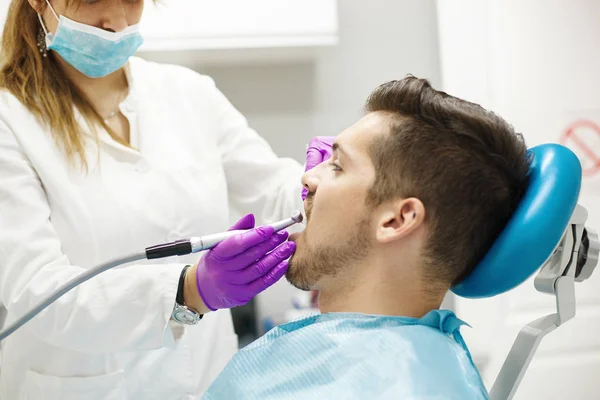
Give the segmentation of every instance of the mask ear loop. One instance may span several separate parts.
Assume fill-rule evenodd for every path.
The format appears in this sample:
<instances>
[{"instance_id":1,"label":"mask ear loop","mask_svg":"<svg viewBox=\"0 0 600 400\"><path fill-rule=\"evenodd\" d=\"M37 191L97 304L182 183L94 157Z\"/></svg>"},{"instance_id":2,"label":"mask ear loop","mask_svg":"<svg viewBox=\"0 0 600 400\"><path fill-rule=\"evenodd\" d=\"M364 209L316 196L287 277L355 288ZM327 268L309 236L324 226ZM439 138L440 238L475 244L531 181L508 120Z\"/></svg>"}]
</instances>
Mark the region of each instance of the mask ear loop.
<instances>
[{"instance_id":1,"label":"mask ear loop","mask_svg":"<svg viewBox=\"0 0 600 400\"><path fill-rule=\"evenodd\" d=\"M49 1L50 0L46 0L46 2L50 9L53 14L57 20L58 21L60 21L60 19L53 8Z\"/></svg>"},{"instance_id":2,"label":"mask ear loop","mask_svg":"<svg viewBox=\"0 0 600 400\"><path fill-rule=\"evenodd\" d=\"M37 15L43 30L46 35L49 33L43 21L43 19L39 13L37 13ZM49 1L50 0L46 0L46 2L49 8L54 16L57 20L58 21L60 21L60 19L53 8Z\"/></svg>"}]
</instances>

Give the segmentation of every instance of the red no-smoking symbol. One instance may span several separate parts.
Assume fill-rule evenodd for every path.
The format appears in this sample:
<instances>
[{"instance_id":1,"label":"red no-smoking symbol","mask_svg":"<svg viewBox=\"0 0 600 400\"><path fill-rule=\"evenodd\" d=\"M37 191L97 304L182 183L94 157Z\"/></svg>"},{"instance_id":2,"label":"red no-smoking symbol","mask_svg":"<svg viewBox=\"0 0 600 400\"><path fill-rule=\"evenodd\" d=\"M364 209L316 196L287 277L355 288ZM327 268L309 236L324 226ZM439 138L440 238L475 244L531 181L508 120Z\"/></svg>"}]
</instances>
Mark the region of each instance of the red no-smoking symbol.
<instances>
[{"instance_id":1,"label":"red no-smoking symbol","mask_svg":"<svg viewBox=\"0 0 600 400\"><path fill-rule=\"evenodd\" d=\"M588 120L578 120L569 125L560 140L561 144L570 147L577 155L581 161L584 176L589 176L600 172L600 126L593 122Z\"/></svg>"}]
</instances>

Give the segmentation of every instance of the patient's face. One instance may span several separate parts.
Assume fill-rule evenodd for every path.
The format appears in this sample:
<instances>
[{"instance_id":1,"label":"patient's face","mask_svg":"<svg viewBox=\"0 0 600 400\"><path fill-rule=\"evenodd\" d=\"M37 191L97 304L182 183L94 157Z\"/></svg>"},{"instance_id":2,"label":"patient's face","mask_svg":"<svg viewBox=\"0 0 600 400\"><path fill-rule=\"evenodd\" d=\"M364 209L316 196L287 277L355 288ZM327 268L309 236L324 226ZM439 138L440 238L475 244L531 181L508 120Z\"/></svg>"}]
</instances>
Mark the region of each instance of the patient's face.
<instances>
[{"instance_id":1,"label":"patient's face","mask_svg":"<svg viewBox=\"0 0 600 400\"><path fill-rule=\"evenodd\" d=\"M375 137L383 134L383 130L386 125L385 117L376 113L367 115L337 136L334 146L335 151L332 158L309 171L303 177L303 183L308 186L309 194L305 202L307 225L302 233L292 235L291 239L297 243L297 249L291 260L286 277L295 286L304 290L322 289L326 278L337 278L354 261L366 259L374 241L374 227L371 220L371 210L365 204L365 200L375 178L375 173L369 152L369 146Z\"/></svg>"}]
</instances>

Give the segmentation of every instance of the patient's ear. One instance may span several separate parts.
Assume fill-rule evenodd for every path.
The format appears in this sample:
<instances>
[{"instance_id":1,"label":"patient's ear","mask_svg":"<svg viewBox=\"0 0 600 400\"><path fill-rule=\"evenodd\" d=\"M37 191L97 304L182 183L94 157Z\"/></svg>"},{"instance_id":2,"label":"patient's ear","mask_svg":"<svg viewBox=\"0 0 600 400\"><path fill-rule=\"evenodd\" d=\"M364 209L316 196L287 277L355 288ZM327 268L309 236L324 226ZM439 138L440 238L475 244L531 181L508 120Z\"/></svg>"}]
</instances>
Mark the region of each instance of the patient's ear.
<instances>
[{"instance_id":1,"label":"patient's ear","mask_svg":"<svg viewBox=\"0 0 600 400\"><path fill-rule=\"evenodd\" d=\"M406 237L422 226L425 216L425 208L423 204L419 199L411 197L406 199L399 200L382 204L376 211L377 219L377 225L376 240L382 243L386 243Z\"/></svg>"}]
</instances>

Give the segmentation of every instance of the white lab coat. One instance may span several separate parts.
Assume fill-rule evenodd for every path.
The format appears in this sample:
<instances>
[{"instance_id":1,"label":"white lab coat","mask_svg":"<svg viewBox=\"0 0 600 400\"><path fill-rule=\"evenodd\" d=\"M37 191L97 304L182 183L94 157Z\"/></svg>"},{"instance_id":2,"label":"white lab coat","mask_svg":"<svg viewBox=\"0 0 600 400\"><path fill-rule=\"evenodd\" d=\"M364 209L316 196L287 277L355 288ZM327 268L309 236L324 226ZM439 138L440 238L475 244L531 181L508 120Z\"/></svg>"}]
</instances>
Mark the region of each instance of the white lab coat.
<instances>
[{"instance_id":1,"label":"white lab coat","mask_svg":"<svg viewBox=\"0 0 600 400\"><path fill-rule=\"evenodd\" d=\"M155 64L134 57L127 66L131 92L120 108L131 124L131 143L139 152L117 144L103 131L98 146L91 137L86 141L89 173L70 166L49 132L12 95L0 92L0 299L9 312L5 327L66 280L99 263L166 241L228 229L228 203L255 214L260 222L283 218L302 205L300 197L302 166L291 159L277 158L266 142L247 126L246 122L209 79L183 67ZM192 399L200 396L238 348L229 310L207 314L197 326L185 328L169 321L181 270L186 263L198 260L198 254L181 259L173 258L156 262L145 261L107 271L64 296L2 343L2 363L0 371L0 399L5 400L33 399L45 400Z\"/></svg>"}]
</instances>

